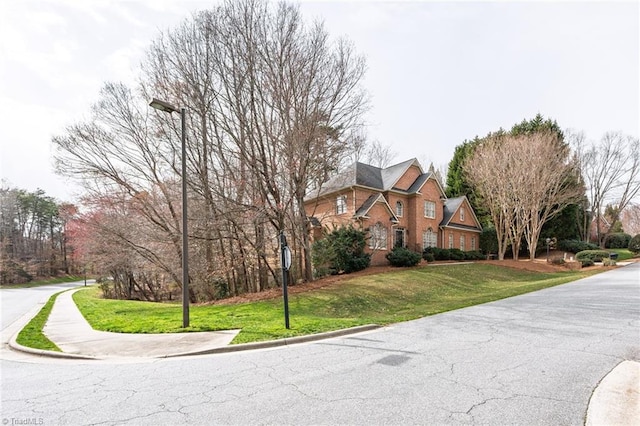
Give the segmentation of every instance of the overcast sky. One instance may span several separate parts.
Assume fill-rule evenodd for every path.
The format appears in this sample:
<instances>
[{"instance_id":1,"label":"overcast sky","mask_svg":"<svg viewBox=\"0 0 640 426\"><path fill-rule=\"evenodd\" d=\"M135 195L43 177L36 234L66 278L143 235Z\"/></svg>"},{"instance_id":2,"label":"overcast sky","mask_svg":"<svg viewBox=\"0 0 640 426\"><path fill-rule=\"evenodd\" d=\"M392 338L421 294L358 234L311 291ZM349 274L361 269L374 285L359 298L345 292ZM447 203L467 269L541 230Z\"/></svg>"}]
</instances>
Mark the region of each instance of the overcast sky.
<instances>
[{"instance_id":1,"label":"overcast sky","mask_svg":"<svg viewBox=\"0 0 640 426\"><path fill-rule=\"evenodd\" d=\"M364 83L371 96L371 111L367 114L368 138L393 147L398 162L414 157L446 167L456 146L466 140L534 117L538 113L556 120L561 127L584 131L589 138L599 139L604 132L612 130L639 137L640 13L638 2L446 2L303 1L300 7L305 18L323 20L331 36L349 38L367 59L368 71ZM139 63L146 48L161 30L177 25L194 11L212 5L213 1L150 0L146 1L54 0L1 0L0 11L0 176L6 185L32 191L39 187L60 200L73 201L77 189L69 182L53 173L51 136L62 134L66 126L87 117L90 105L98 99L98 91L105 81L123 81L133 85L139 72Z\"/></svg>"}]
</instances>

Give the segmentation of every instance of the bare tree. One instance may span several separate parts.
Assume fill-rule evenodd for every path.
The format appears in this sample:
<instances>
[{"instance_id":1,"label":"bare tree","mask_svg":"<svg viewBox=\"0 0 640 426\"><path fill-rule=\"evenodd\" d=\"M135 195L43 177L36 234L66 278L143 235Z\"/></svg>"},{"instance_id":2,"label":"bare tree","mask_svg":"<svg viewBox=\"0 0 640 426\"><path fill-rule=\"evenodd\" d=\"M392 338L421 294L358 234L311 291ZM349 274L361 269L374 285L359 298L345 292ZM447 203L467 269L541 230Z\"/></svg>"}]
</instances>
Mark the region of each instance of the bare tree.
<instances>
[{"instance_id":1,"label":"bare tree","mask_svg":"<svg viewBox=\"0 0 640 426\"><path fill-rule=\"evenodd\" d=\"M511 200L507 186L500 183L510 181L511 170L509 162L502 156L503 152L500 148L500 141L496 138L491 138L484 141L465 162L464 169L482 202L489 212L495 227L498 246L498 259L503 261L510 239L510 231L515 219L511 209ZM500 179L495 178L500 175Z\"/></svg>"},{"instance_id":2,"label":"bare tree","mask_svg":"<svg viewBox=\"0 0 640 426\"><path fill-rule=\"evenodd\" d=\"M569 147L562 143L554 132L538 132L520 136L506 135L492 137L478 146L473 154L465 163L465 170L491 215L498 237L499 258L503 260L507 242L511 243L514 259L517 259L522 237L526 239L531 259L535 257L539 236L543 225L568 205L577 201L584 192L580 180L578 168L571 158Z\"/></svg>"},{"instance_id":3,"label":"bare tree","mask_svg":"<svg viewBox=\"0 0 640 426\"><path fill-rule=\"evenodd\" d=\"M519 138L521 164L525 171L523 175L524 179L521 196L524 207L525 235L531 259L534 260L540 233L544 224L571 204L578 203L585 192L577 162L573 156L568 145L559 141L557 133L547 132L540 132Z\"/></svg>"},{"instance_id":4,"label":"bare tree","mask_svg":"<svg viewBox=\"0 0 640 426\"><path fill-rule=\"evenodd\" d=\"M611 205L611 210L615 215L609 219L614 223L618 220L621 212L636 199L640 191L640 144L639 139L616 132L609 132L604 135L598 143L588 142L583 134L579 133L571 136L572 142L576 151L581 169L587 188L593 218L595 222L598 244L603 245L609 231L601 228L602 219L606 205Z\"/></svg>"},{"instance_id":5,"label":"bare tree","mask_svg":"<svg viewBox=\"0 0 640 426\"><path fill-rule=\"evenodd\" d=\"M187 178L190 205L189 238L195 261L192 280L206 288L225 282L230 294L262 290L279 277L274 268L277 251L276 235L281 229L288 232L294 256L293 279L312 279L308 222L303 206L303 196L314 181L322 181L345 156L360 129L360 117L366 106L366 96L360 85L365 69L364 61L345 40L330 41L321 23L306 27L296 6L253 0L225 3L195 14L176 29L161 34L148 51L138 92L134 94L120 85L107 85L90 121L68 128L66 136L55 138L61 172L79 176L97 198L115 194L147 224L136 226L140 239L127 244L150 248L157 239L167 241L172 250L162 249L163 259L140 256L168 276L174 276L180 255L180 204L176 192L180 171L180 124L166 114L147 109L148 98L157 97L188 109Z\"/></svg>"},{"instance_id":6,"label":"bare tree","mask_svg":"<svg viewBox=\"0 0 640 426\"><path fill-rule=\"evenodd\" d=\"M621 220L623 227L624 231L632 236L640 234L640 204L633 203L628 205L626 209L622 212L621 216Z\"/></svg>"},{"instance_id":7,"label":"bare tree","mask_svg":"<svg viewBox=\"0 0 640 426\"><path fill-rule=\"evenodd\" d=\"M378 167L383 168L391 165L393 161L397 156L397 152L394 152L391 145L386 145L375 139L372 143L367 146L363 160L366 163Z\"/></svg>"}]
</instances>

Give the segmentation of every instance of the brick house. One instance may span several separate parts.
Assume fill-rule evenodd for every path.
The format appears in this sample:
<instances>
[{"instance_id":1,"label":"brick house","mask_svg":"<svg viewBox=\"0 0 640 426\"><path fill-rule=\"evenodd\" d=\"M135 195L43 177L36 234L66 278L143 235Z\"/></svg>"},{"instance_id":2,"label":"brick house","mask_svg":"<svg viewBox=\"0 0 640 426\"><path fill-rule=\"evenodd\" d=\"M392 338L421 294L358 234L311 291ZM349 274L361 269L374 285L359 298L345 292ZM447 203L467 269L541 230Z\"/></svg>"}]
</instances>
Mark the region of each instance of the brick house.
<instances>
[{"instance_id":1,"label":"brick house","mask_svg":"<svg viewBox=\"0 0 640 426\"><path fill-rule=\"evenodd\" d=\"M320 237L322 228L352 224L357 228L367 230L369 237L368 251L372 254L372 265L383 265L388 263L385 256L394 246L401 246L420 252L427 247L456 248L466 251L479 249L479 238L482 228L466 197L447 198L439 181L433 172L425 172L416 158L385 168L380 168L357 162L318 188L309 192L305 198L305 210L312 223L314 239Z\"/></svg>"}]
</instances>

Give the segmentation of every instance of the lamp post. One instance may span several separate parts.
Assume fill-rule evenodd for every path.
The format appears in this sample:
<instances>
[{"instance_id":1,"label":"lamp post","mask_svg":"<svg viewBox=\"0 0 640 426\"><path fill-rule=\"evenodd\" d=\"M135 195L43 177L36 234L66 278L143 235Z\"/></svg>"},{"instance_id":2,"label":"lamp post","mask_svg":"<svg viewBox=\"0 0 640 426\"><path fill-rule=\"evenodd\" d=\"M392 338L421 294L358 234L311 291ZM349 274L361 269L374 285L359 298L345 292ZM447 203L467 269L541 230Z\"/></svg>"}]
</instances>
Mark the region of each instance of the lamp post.
<instances>
[{"instance_id":1,"label":"lamp post","mask_svg":"<svg viewBox=\"0 0 640 426\"><path fill-rule=\"evenodd\" d=\"M153 98L149 105L156 109L170 114L173 112L179 112L181 117L181 140L182 162L181 166L182 190L182 295L183 317L183 328L189 327L189 296L188 285L189 281L188 254L187 210L186 156L186 110L183 106L179 109L167 102Z\"/></svg>"},{"instance_id":2,"label":"lamp post","mask_svg":"<svg viewBox=\"0 0 640 426\"><path fill-rule=\"evenodd\" d=\"M546 238L547 252L547 260L546 258L547 264L549 261L549 256L550 244L551 240L550 238Z\"/></svg>"}]
</instances>

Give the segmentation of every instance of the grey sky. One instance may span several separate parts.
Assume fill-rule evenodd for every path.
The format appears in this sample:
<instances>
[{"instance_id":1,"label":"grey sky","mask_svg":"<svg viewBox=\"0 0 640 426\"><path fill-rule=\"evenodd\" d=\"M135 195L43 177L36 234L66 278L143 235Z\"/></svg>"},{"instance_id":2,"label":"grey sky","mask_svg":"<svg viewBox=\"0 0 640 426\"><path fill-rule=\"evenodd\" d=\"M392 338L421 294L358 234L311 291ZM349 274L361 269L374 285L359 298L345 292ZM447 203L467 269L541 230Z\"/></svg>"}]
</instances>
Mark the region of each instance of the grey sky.
<instances>
[{"instance_id":1,"label":"grey sky","mask_svg":"<svg viewBox=\"0 0 640 426\"><path fill-rule=\"evenodd\" d=\"M584 131L590 139L598 139L605 131L616 130L639 137L640 13L639 2L514 2L370 2L362 1L304 2L300 5L305 18L323 20L331 36L347 36L369 63L365 85L371 96L371 110L367 117L369 138L393 146L399 161L414 157L446 166L456 146L466 139L515 124L538 113L557 120L561 127ZM63 132L65 126L86 117L104 81L135 82L143 52L160 30L175 26L193 11L210 6L213 2L166 0L133 1L39 0L7 0L0 2L0 175L9 185L34 191L37 187L62 200L73 200L74 186L53 174L50 137Z\"/></svg>"}]
</instances>

